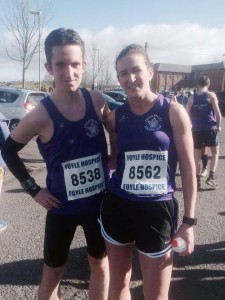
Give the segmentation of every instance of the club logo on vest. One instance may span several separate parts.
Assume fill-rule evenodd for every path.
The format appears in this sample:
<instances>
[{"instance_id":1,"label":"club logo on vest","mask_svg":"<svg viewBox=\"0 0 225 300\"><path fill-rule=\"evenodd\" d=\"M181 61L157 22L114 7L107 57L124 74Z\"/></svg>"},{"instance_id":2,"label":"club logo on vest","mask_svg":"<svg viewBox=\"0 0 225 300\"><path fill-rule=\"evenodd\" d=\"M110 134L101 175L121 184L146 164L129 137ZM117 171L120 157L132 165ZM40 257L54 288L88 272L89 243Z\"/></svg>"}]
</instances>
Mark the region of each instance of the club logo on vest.
<instances>
[{"instance_id":1,"label":"club logo on vest","mask_svg":"<svg viewBox=\"0 0 225 300\"><path fill-rule=\"evenodd\" d=\"M162 125L162 118L156 114L150 116L145 120L146 124L145 129L149 131L156 131L161 129Z\"/></svg>"},{"instance_id":2,"label":"club logo on vest","mask_svg":"<svg viewBox=\"0 0 225 300\"><path fill-rule=\"evenodd\" d=\"M97 121L93 119L91 119L87 121L84 127L86 130L86 135L90 137L94 137L98 135L99 131L99 126Z\"/></svg>"}]
</instances>

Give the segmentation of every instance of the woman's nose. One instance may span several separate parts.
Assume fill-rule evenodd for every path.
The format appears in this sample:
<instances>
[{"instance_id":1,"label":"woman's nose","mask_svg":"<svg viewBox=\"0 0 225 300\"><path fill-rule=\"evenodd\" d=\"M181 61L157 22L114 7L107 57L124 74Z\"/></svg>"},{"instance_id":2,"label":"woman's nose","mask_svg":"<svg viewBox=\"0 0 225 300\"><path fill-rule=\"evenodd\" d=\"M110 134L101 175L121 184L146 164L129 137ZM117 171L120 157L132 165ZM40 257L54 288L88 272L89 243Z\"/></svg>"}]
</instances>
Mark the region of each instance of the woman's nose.
<instances>
[{"instance_id":1,"label":"woman's nose","mask_svg":"<svg viewBox=\"0 0 225 300\"><path fill-rule=\"evenodd\" d=\"M131 73L129 73L128 76L128 80L132 82L135 81L136 77L135 74Z\"/></svg>"}]
</instances>

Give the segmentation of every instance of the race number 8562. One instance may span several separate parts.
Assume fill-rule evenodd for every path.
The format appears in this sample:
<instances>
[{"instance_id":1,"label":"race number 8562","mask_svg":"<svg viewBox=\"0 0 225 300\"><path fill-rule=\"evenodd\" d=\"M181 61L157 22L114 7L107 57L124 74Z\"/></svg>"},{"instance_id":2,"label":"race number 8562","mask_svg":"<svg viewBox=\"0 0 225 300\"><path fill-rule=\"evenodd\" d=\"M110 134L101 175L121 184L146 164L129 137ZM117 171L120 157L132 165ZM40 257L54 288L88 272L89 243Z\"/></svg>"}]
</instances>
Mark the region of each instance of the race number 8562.
<instances>
[{"instance_id":1,"label":"race number 8562","mask_svg":"<svg viewBox=\"0 0 225 300\"><path fill-rule=\"evenodd\" d=\"M161 169L160 166L154 166L152 169L152 166L145 166L147 167L141 166L136 166L138 167L132 166L129 171L129 178L132 179L136 178L138 179L142 179L144 178L149 179L153 178L155 179L159 179L161 178L159 174L160 174Z\"/></svg>"}]
</instances>

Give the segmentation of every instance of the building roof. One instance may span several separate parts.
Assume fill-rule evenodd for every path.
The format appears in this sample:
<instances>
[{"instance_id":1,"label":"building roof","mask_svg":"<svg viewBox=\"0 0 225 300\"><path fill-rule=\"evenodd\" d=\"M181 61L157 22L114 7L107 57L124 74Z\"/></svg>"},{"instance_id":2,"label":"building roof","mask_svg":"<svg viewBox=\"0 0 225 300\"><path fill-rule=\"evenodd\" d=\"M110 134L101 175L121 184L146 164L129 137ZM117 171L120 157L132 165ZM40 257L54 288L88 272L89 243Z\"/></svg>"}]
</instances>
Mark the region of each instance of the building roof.
<instances>
[{"instance_id":1,"label":"building roof","mask_svg":"<svg viewBox=\"0 0 225 300\"><path fill-rule=\"evenodd\" d=\"M154 70L160 72L164 72L183 73L189 73L193 72L200 71L215 69L225 69L225 61L221 61L223 62L207 64L197 65L191 65L193 66L185 65L174 64L160 63L155 63L154 66Z\"/></svg>"},{"instance_id":2,"label":"building roof","mask_svg":"<svg viewBox=\"0 0 225 300\"><path fill-rule=\"evenodd\" d=\"M208 64L198 65L194 65L191 67L191 71L193 72L200 71L208 70L225 69L225 61L221 61L223 62L215 63Z\"/></svg>"},{"instance_id":3,"label":"building roof","mask_svg":"<svg viewBox=\"0 0 225 300\"><path fill-rule=\"evenodd\" d=\"M160 72L160 71L162 72L185 73L191 73L191 66L185 65L172 64L162 63L158 63L154 64L154 70Z\"/></svg>"}]
</instances>

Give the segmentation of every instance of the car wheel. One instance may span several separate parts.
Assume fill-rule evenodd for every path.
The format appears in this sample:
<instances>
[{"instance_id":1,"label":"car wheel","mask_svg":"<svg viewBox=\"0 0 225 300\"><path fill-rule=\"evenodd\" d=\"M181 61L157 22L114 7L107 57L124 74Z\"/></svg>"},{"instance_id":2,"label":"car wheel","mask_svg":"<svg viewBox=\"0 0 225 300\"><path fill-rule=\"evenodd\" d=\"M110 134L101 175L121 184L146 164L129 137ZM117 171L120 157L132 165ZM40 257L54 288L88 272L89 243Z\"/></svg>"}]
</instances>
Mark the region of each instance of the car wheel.
<instances>
[{"instance_id":1,"label":"car wheel","mask_svg":"<svg viewBox=\"0 0 225 300\"><path fill-rule=\"evenodd\" d=\"M11 120L9 126L10 133L17 125L18 125L19 121L20 120Z\"/></svg>"}]
</instances>

